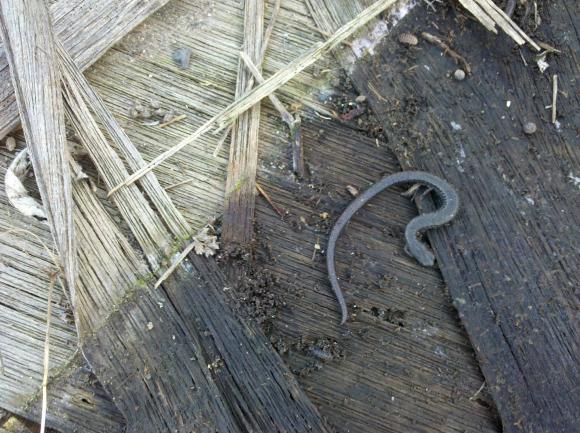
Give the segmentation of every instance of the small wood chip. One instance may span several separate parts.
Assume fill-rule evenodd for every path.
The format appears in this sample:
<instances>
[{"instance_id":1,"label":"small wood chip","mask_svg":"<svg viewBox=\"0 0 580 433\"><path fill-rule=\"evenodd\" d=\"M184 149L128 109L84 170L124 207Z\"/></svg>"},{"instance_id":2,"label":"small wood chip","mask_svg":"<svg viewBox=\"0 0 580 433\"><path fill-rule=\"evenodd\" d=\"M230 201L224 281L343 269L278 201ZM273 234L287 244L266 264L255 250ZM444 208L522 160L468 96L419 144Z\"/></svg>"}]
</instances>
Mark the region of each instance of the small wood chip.
<instances>
[{"instance_id":1,"label":"small wood chip","mask_svg":"<svg viewBox=\"0 0 580 433\"><path fill-rule=\"evenodd\" d=\"M349 193L354 197L358 196L359 192L359 190L355 187L351 185L347 185L346 188Z\"/></svg>"}]
</instances>

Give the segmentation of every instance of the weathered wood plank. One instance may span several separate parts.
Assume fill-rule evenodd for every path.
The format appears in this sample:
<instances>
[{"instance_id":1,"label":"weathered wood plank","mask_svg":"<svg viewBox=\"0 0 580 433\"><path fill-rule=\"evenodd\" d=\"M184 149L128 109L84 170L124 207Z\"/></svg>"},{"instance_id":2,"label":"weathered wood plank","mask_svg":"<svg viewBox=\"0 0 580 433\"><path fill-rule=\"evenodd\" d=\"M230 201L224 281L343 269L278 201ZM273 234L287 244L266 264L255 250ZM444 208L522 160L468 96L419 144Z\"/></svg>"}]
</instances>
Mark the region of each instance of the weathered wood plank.
<instances>
[{"instance_id":1,"label":"weathered wood plank","mask_svg":"<svg viewBox=\"0 0 580 433\"><path fill-rule=\"evenodd\" d=\"M221 270L206 259L192 255L189 272L180 276L178 272L188 268L181 264L164 285L172 289L166 294L150 281L143 288L133 287L114 288L107 284L89 288L94 299L100 293L96 307L101 316L94 321L86 317L94 309L78 313L87 318L80 322L83 353L128 420L128 431L176 432L203 431L261 431L302 432L314 427L318 432L326 429L315 408L295 383L279 358L255 324L243 322L227 305L224 290L226 286ZM82 142L87 144L99 173L110 187L125 170L120 166L114 171L104 168L115 160L114 155L95 153L94 148L107 148L107 142L98 137L97 128L83 104L72 96L79 93L80 82L68 80L66 98L69 117L73 120ZM141 232L151 228L138 219L143 211L127 204L134 202L116 196L129 190L124 189L115 195L115 200L134 234L146 253L153 271L151 277L162 274L167 266L155 254L151 247L164 248L174 239L143 236ZM125 271L114 261L112 253L101 250L100 256L104 263L87 263L95 274ZM83 231L78 236L92 238L95 244L99 238L116 237L99 226L88 227L78 219ZM217 380L212 372L222 361L227 371L226 379ZM199 315L195 328L188 328L186 323L194 323L193 319L183 322L184 317ZM162 343L170 337L179 340L176 347L170 348ZM97 211L84 204L83 213L95 217ZM183 298L181 292L204 295L198 299ZM185 283L195 278L198 284L191 286ZM171 295L180 297L172 301ZM95 131L89 134L89 126Z\"/></svg>"},{"instance_id":2,"label":"weathered wood plank","mask_svg":"<svg viewBox=\"0 0 580 433\"><path fill-rule=\"evenodd\" d=\"M40 421L40 385L42 380L44 335L46 321L47 289L50 278L48 273L54 264L50 252L54 249L52 237L47 225L30 218L22 217L7 201L4 182L5 168L0 168L0 261L0 356L2 365L0 376L0 405L14 413L36 421ZM57 285L53 292L49 395L48 402L48 420L50 426L64 432L81 431L99 433L104 430L108 432L121 432L124 428L124 419L85 364L81 356L75 356L77 349L76 329L71 320L70 306L61 286ZM12 157L3 150L1 158ZM24 141L18 141L19 149ZM33 183L26 185L32 190Z\"/></svg>"},{"instance_id":3,"label":"weathered wood plank","mask_svg":"<svg viewBox=\"0 0 580 433\"><path fill-rule=\"evenodd\" d=\"M454 302L474 346L489 388L497 405L505 432L568 432L576 430L579 424L577 383L580 376L580 357L578 328L574 318L578 305L573 293L578 284L577 267L580 257L577 247L579 237L575 221L580 216L575 181L580 163L577 126L580 121L579 94L573 89L580 69L578 30L580 11L577 2L563 0L552 3L544 9L537 36L565 53L549 58L551 74L558 74L562 94L558 95L558 125L550 124L550 112L544 108L552 102L552 82L534 68L531 52L514 53L507 37L490 35L477 23L467 22L462 29L456 11L447 9L447 14L428 15L420 9L401 31L417 29L441 35L454 33L462 36L453 39L453 48L467 57L473 68L473 75L460 83L450 76L457 66L434 45L421 44L419 50L405 48L396 41L396 35L389 39L375 56L370 56L353 70L351 77L361 93L368 96L384 127L390 143L404 166L422 169L444 177L459 189L463 211L452 225L429 235ZM538 125L538 133L526 136L521 125L530 120Z\"/></svg>"},{"instance_id":4,"label":"weathered wood plank","mask_svg":"<svg viewBox=\"0 0 580 433\"><path fill-rule=\"evenodd\" d=\"M10 72L30 157L36 175L36 179L47 218L50 225L58 252L58 263L53 264L55 269L65 279L70 299L74 303L76 274L76 249L74 235L71 183L71 177L68 165L69 156L65 131L64 110L60 86L60 73L57 65L53 60L56 53L47 6L42 0L27 0L20 2L0 1L0 33L10 68Z\"/></svg>"},{"instance_id":5,"label":"weathered wood plank","mask_svg":"<svg viewBox=\"0 0 580 433\"><path fill-rule=\"evenodd\" d=\"M113 45L150 15L170 0L150 0L146 1L136 0L60 0L53 3L50 8L52 20L59 38L81 68L85 69L92 64ZM6 59L0 49L0 140L19 124L18 110Z\"/></svg>"},{"instance_id":6,"label":"weathered wood plank","mask_svg":"<svg viewBox=\"0 0 580 433\"><path fill-rule=\"evenodd\" d=\"M237 245L246 248L252 239L256 190L256 172L258 156L258 139L260 120L260 102L244 113L240 115L233 125L225 193L222 236L224 244L229 248L233 248ZM244 41L243 50L261 70L264 13L264 5L262 0L245 0ZM236 87L236 98L240 98L252 88L248 84L254 81L253 76L241 60L238 66L238 79Z\"/></svg>"}]
</instances>

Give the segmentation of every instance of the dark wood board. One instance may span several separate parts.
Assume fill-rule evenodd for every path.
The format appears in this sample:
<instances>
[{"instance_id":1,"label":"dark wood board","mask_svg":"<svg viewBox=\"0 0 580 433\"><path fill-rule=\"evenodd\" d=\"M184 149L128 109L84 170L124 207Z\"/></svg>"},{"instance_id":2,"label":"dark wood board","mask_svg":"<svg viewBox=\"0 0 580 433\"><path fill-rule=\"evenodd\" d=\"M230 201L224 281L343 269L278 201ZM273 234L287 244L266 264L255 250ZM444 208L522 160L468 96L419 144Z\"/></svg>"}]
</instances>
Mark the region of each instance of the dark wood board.
<instances>
[{"instance_id":1,"label":"dark wood board","mask_svg":"<svg viewBox=\"0 0 580 433\"><path fill-rule=\"evenodd\" d=\"M516 49L505 35L495 36L454 7L440 6L436 14L419 7L384 42L352 71L351 78L361 93L367 96L383 126L391 147L405 168L421 169L446 178L458 189L462 204L460 215L449 227L429 233L440 267L462 321L468 333L500 415L505 432L571 432L580 429L578 382L580 375L579 341L577 315L578 308L579 218L578 183L580 155L578 128L580 121L580 94L577 90L580 48L578 36L579 3L566 0L539 4L542 23L533 36L563 51L560 55L548 56L549 68L544 74L540 73L528 48ZM463 81L455 81L451 75L458 66L441 49L424 41L410 48L397 41L402 31L425 32L452 39L451 47L467 58L474 72ZM552 74L558 74L558 125L551 124ZM539 129L534 135L524 135L523 123L532 120Z\"/></svg>"},{"instance_id":2,"label":"dark wood board","mask_svg":"<svg viewBox=\"0 0 580 433\"><path fill-rule=\"evenodd\" d=\"M127 432L233 432L325 432L329 431L314 405L310 401L256 324L245 320L232 309L228 286L222 272L213 259L192 255L165 281L162 289L136 293L116 308L105 324L83 342L83 351L100 380L127 419Z\"/></svg>"},{"instance_id":3,"label":"dark wood board","mask_svg":"<svg viewBox=\"0 0 580 433\"><path fill-rule=\"evenodd\" d=\"M486 391L478 392L483 382L471 347L455 313L438 269L422 267L404 252L404 227L417 213L411 200L401 196L402 188L385 191L355 216L339 240L337 252L337 267L352 316L345 327L339 327L338 306L328 282L324 254L327 237L333 222L352 199L346 188L348 184L362 190L385 175L401 171L396 158L383 141L364 135L377 124L365 115L350 122L320 119L314 114L303 113L303 141L308 174L304 180L297 182L292 173L289 139L274 129L262 131L263 143L272 142L271 135L280 137L274 148L263 148L257 180L276 205L288 213L283 221L262 196L256 202L256 243L266 243L268 250L257 253L256 264L271 271L278 282L268 289L278 297L281 308L272 322L272 340L310 397L337 432L385 433L392 432L498 432L497 420ZM327 107L337 111L358 96L348 87L334 90ZM315 351L320 349L328 359L317 358ZM316 242L322 249L313 255ZM270 110L268 102L261 109Z\"/></svg>"}]
</instances>

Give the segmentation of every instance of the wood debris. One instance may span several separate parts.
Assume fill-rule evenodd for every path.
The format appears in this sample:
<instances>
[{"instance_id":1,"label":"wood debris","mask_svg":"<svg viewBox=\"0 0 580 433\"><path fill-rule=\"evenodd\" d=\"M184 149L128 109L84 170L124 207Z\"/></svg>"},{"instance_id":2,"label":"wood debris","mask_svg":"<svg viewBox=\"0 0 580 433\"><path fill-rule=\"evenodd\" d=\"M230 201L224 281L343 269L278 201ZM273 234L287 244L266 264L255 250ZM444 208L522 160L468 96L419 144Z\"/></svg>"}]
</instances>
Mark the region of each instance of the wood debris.
<instances>
[{"instance_id":1,"label":"wood debris","mask_svg":"<svg viewBox=\"0 0 580 433\"><path fill-rule=\"evenodd\" d=\"M462 64L464 69L467 74L471 74L471 67L465 58L449 47L449 45L442 40L436 36L426 32L422 32L421 35L425 40L440 47L444 52L447 55L453 58L457 62Z\"/></svg>"}]
</instances>

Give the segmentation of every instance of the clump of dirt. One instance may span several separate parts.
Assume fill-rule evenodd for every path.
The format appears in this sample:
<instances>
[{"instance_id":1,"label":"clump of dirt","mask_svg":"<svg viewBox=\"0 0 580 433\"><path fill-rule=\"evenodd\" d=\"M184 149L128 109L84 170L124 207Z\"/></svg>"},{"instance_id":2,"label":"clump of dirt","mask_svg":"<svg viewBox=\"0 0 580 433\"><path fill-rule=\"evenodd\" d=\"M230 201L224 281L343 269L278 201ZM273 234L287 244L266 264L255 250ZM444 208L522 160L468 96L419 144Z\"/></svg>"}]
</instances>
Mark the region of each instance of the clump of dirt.
<instances>
[{"instance_id":1,"label":"clump of dirt","mask_svg":"<svg viewBox=\"0 0 580 433\"><path fill-rule=\"evenodd\" d=\"M290 349L304 356L306 363L302 362L298 366L291 368L293 373L301 377L305 377L315 371L322 369L325 363L345 358L346 354L344 348L338 341L331 338L323 337L314 340L302 340L292 345Z\"/></svg>"},{"instance_id":2,"label":"clump of dirt","mask_svg":"<svg viewBox=\"0 0 580 433\"><path fill-rule=\"evenodd\" d=\"M259 324L263 331L268 335L272 334L272 324L280 309L286 305L277 293L281 290L276 290L282 283L264 264L274 260L271 254L269 244L256 233L253 239L261 239L249 247L245 248L234 246L223 249L216 259L224 265L231 285L232 296L239 311L247 317ZM212 224L218 237L221 233L221 221L217 220ZM259 228L255 227L258 233Z\"/></svg>"},{"instance_id":3,"label":"clump of dirt","mask_svg":"<svg viewBox=\"0 0 580 433\"><path fill-rule=\"evenodd\" d=\"M295 348L310 356L321 361L325 362L333 360L340 359L345 357L345 351L338 341L328 338L319 338L312 342L300 343L296 344Z\"/></svg>"},{"instance_id":4,"label":"clump of dirt","mask_svg":"<svg viewBox=\"0 0 580 433\"><path fill-rule=\"evenodd\" d=\"M325 97L324 101L337 120L360 132L369 137L384 139L383 128L368 106L367 95L358 95L349 77L345 75L340 80L336 80L335 85L335 89Z\"/></svg>"}]
</instances>

